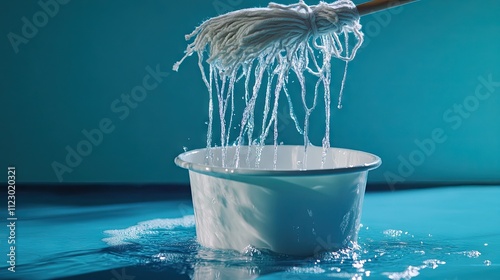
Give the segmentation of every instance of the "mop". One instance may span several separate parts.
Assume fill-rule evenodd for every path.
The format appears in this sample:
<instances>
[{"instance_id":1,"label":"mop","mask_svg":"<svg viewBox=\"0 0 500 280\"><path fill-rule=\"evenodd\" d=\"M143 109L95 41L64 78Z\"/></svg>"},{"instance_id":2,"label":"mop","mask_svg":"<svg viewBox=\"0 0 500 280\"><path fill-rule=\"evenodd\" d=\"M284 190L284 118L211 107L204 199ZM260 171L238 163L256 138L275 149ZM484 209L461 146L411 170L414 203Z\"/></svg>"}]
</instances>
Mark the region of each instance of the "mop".
<instances>
[{"instance_id":1,"label":"mop","mask_svg":"<svg viewBox=\"0 0 500 280\"><path fill-rule=\"evenodd\" d=\"M221 145L223 149L223 165L225 161L224 147L230 144L230 132L233 125L234 105L234 84L244 77L245 95L245 106L235 143L238 147L243 144L263 146L272 126L274 131L273 140L276 148L278 133L278 105L280 96L284 93L289 105L290 115L298 132L304 136L305 150L310 143L308 134L309 126L309 118L316 105L319 89L323 92L325 108L325 135L322 141L322 145L325 151L330 147L330 109L331 59L335 58L345 61L344 75L341 83L337 108L341 108L342 95L349 61L353 60L363 41L363 35L359 21L361 16L407 3L416 0L375 0L356 6L351 0L338 0L332 3L323 2L309 6L302 0L298 3L289 5L273 3L264 8L249 8L235 11L209 19L196 28L191 34L186 35L186 40L194 39L187 47L183 58L172 66L174 71L178 71L180 65L188 57L196 53L203 80L209 92L209 117L207 137L207 148L211 147L213 116L213 96L214 90L218 101L219 118L221 123ZM302 127L293 111L293 106L287 88L289 73L294 73L299 83L305 117ZM260 132L255 132L255 103L264 82L265 102ZM316 79L312 104L308 104L306 96L306 73ZM240 154L236 153L233 166L238 167ZM355 40L352 49L349 49L351 39ZM208 72L204 67L208 63ZM257 156L256 165L260 161ZM272 103L271 96L275 99Z\"/></svg>"},{"instance_id":2,"label":"mop","mask_svg":"<svg viewBox=\"0 0 500 280\"><path fill-rule=\"evenodd\" d=\"M350 0L339 0L333 3L321 2L317 5L309 6L302 0L298 4L286 5L270 3L267 8L251 8L234 11L205 21L190 34L185 36L186 41L195 37L194 42L190 43L185 52L185 56L173 66L173 71L178 71L180 64L189 56L196 52L200 54L209 46L207 62L214 65L220 70L231 70L254 59L260 54L265 52L274 53L268 49L293 51L298 45L311 37L316 38L329 34L338 34L342 32L355 32L357 36L361 36L360 31L359 16L370 14L374 12L398 6L415 0L375 0L356 6ZM355 55L351 55L350 60Z\"/></svg>"}]
</instances>

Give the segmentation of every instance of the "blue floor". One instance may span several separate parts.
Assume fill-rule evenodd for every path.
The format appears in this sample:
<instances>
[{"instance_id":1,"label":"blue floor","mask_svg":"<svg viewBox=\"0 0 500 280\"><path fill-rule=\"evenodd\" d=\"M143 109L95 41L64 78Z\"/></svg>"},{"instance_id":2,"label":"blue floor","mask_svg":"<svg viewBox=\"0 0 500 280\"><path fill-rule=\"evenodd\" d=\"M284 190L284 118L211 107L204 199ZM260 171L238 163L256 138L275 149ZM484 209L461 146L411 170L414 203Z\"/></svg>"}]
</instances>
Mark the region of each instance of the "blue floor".
<instances>
[{"instance_id":1,"label":"blue floor","mask_svg":"<svg viewBox=\"0 0 500 280\"><path fill-rule=\"evenodd\" d=\"M242 253L212 250L200 247L195 241L193 210L188 192L156 192L139 188L120 191L120 186L113 186L116 191L72 192L26 192L17 194L16 251L16 272L7 271L5 247L9 231L1 230L2 256L0 279L102 279L125 280L160 279L401 279L500 279L500 187L490 186L449 187L399 191L366 193L358 248L323 254L309 258L293 258L255 249Z\"/></svg>"}]
</instances>

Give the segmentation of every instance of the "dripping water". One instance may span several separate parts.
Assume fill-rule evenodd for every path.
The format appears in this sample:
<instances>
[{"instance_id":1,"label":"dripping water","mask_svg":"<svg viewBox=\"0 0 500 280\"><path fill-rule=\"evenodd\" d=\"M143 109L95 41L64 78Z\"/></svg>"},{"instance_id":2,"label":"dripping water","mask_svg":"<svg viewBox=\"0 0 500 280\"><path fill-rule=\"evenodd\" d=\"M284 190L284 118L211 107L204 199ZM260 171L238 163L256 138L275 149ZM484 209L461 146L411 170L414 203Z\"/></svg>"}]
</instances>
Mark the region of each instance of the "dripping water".
<instances>
[{"instance_id":1,"label":"dripping water","mask_svg":"<svg viewBox=\"0 0 500 280\"><path fill-rule=\"evenodd\" d=\"M288 106L289 116L292 121L297 132L303 136L304 155L299 164L299 169L307 169L307 149L312 144L310 138L310 122L312 113L316 108L318 97L323 93L325 121L325 133L321 143L323 149L321 167L325 162L330 145L331 93L331 58L335 57L345 61L344 71L341 83L337 108L341 109L342 100L348 66L348 62L353 59L355 53L362 41L362 33L351 30L355 35L357 43L353 50L349 53L349 32L345 30L340 34L334 33L320 36L283 51L277 46L270 47L264 51L256 58L249 62L234 68L222 70L215 64L210 64L208 78L202 69L202 77L209 91L209 116L207 136L207 163L212 164L212 157L214 109L213 98L217 98L220 135L221 163L222 167L240 167L241 160L245 160L245 166L259 168L263 150L266 144L267 139L271 138L273 145L273 168L276 169L278 160L279 127L280 121L278 116L281 93L285 95L285 102ZM304 115L302 124L297 117L289 87L289 73L293 73L298 83L300 90L301 105ZM237 91L235 87L240 78L244 78L243 112L239 120L234 119L236 108L236 99ZM256 121L256 110L259 94L264 96L262 112L262 120L258 128ZM307 90L306 75L315 81L311 99ZM239 123L239 132L231 139L231 129L235 121ZM231 160L227 157L227 150L229 145L235 145L235 152ZM253 148L256 157L249 157ZM344 35L344 43L340 40L339 35ZM322 56L315 57L318 50ZM241 146L246 146L244 151Z\"/></svg>"}]
</instances>

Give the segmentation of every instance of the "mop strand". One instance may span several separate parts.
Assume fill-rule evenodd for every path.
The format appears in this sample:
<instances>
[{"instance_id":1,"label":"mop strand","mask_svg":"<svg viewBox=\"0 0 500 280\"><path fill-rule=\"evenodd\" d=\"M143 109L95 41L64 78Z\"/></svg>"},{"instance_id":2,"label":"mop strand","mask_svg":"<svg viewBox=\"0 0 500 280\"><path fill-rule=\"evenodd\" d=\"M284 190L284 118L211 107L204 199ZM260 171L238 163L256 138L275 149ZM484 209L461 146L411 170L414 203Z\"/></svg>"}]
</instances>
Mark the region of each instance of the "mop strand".
<instances>
[{"instance_id":1,"label":"mop strand","mask_svg":"<svg viewBox=\"0 0 500 280\"><path fill-rule=\"evenodd\" d=\"M308 137L309 117L316 105L317 96L320 88L324 95L325 105L325 135L322 142L325 157L329 147L331 62L332 57L345 61L347 71L347 63L354 58L363 41L363 35L356 6L349 0L341 0L331 3L321 2L317 5L308 6L302 0L298 3L290 5L271 3L265 8L253 8L234 11L205 21L190 34L186 36L186 40L194 39L187 47L183 58L172 66L174 71L178 71L180 64L188 57L197 52L202 78L209 92L209 137L211 138L212 129L213 95L217 97L221 127L222 164L226 166L225 149L230 143L229 134L233 120L234 104L234 84L241 79L245 79L245 107L240 124L240 131L236 138L237 151L233 161L236 168L239 164L239 147L246 142L257 147L256 167L260 159L260 153L272 127L274 144L276 151L278 130L278 101L281 93L285 93L290 109L290 117L294 122L298 132L303 135L305 150L310 143ZM293 71L299 82L305 117L302 127L294 113L287 87L288 76ZM261 130L256 132L254 108L260 88L264 81L265 101ZM316 79L314 90L313 104L306 104L306 73ZM348 49L350 34L353 34L356 41L352 49ZM230 106L229 126L226 125L226 116ZM211 147L211 139L207 138L207 148ZM345 74L340 89L344 90ZM339 98L339 108L342 94L340 91ZM307 158L303 158L304 169ZM208 74L205 67L208 63ZM321 55L318 59L316 51ZM343 43L339 37L344 37Z\"/></svg>"}]
</instances>

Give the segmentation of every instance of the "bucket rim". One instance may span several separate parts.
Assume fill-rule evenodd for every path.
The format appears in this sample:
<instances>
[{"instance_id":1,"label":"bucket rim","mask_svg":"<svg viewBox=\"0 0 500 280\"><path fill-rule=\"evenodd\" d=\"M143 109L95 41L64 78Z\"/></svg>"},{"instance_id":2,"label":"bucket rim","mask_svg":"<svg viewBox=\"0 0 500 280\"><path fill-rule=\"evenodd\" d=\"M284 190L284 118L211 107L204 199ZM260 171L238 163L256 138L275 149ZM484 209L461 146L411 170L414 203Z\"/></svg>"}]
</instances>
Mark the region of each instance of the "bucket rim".
<instances>
[{"instance_id":1,"label":"bucket rim","mask_svg":"<svg viewBox=\"0 0 500 280\"><path fill-rule=\"evenodd\" d=\"M254 176L300 176L327 175L353 173L368 171L379 167L382 163L381 158L376 155L367 152L351 149L332 147L330 147L329 150L341 151L355 153L360 153L366 156L372 157L372 160L363 164L345 167L317 169L297 169L291 170L269 169L224 167L218 166L213 166L202 163L191 162L185 159L197 153L204 153L207 148L203 148L187 151L177 156L174 161L176 165L187 170L214 176L218 177L223 176L239 175ZM286 146L289 147L304 147L301 145L279 145L278 147ZM221 149L221 147L213 147L210 149ZM310 147L321 148L323 147L310 146ZM265 145L267 146L274 147L273 145ZM245 145L240 147L249 147Z\"/></svg>"}]
</instances>

